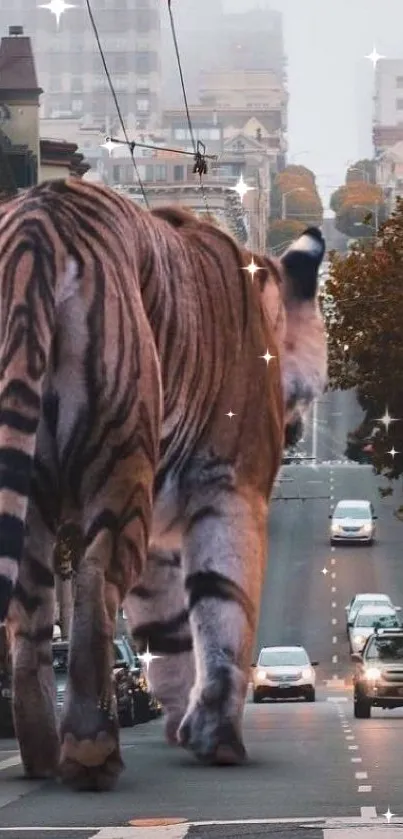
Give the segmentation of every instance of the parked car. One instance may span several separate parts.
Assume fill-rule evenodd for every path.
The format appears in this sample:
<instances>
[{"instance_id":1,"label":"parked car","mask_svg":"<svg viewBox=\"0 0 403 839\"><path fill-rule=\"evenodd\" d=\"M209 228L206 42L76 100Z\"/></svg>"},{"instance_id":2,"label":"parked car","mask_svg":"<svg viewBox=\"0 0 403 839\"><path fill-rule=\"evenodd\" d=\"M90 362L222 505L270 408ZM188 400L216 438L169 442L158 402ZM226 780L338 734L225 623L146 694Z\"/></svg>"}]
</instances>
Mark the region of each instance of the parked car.
<instances>
[{"instance_id":1,"label":"parked car","mask_svg":"<svg viewBox=\"0 0 403 839\"><path fill-rule=\"evenodd\" d=\"M314 668L319 664L315 661L311 662L305 649L299 645L294 646L279 646L265 647L261 649L253 675L253 703L259 703L265 698L278 698L301 697L310 702L315 702L315 692L316 676Z\"/></svg>"},{"instance_id":2,"label":"parked car","mask_svg":"<svg viewBox=\"0 0 403 839\"><path fill-rule=\"evenodd\" d=\"M135 686L134 694L136 722L145 722L162 714L162 706L151 691L143 666L139 657L133 650L126 636L114 640L115 658L115 667L122 666L126 666L132 676L133 682Z\"/></svg>"},{"instance_id":3,"label":"parked car","mask_svg":"<svg viewBox=\"0 0 403 839\"><path fill-rule=\"evenodd\" d=\"M349 629L349 641L351 652L361 652L365 644L368 637L373 634L374 630L378 627L393 628L401 628L401 623L395 610L385 605L376 607L367 605L361 607L357 613L353 624Z\"/></svg>"},{"instance_id":4,"label":"parked car","mask_svg":"<svg viewBox=\"0 0 403 839\"><path fill-rule=\"evenodd\" d=\"M389 596L381 593L357 593L350 601L345 608L346 614L346 627L347 635L349 635L349 629L353 624L356 616L359 610L363 605L368 606L381 607L385 606L393 609L396 611L401 611L401 606L394 606Z\"/></svg>"},{"instance_id":5,"label":"parked car","mask_svg":"<svg viewBox=\"0 0 403 839\"><path fill-rule=\"evenodd\" d=\"M403 706L403 628L380 628L369 637L361 654L355 652L352 657L357 664L356 671L353 677L354 693L354 717L359 718L370 718L372 706L390 709Z\"/></svg>"},{"instance_id":6,"label":"parked car","mask_svg":"<svg viewBox=\"0 0 403 839\"><path fill-rule=\"evenodd\" d=\"M12 705L11 701L12 697L11 680L11 663L6 628L4 624L0 626L0 735L13 735L14 731L12 712Z\"/></svg>"},{"instance_id":7,"label":"parked car","mask_svg":"<svg viewBox=\"0 0 403 839\"><path fill-rule=\"evenodd\" d=\"M376 531L375 521L378 517L375 515L372 503L367 500L340 500L337 504L333 513L328 516L331 520L330 529L330 543L333 545L339 542L356 542L372 544L375 537Z\"/></svg>"},{"instance_id":8,"label":"parked car","mask_svg":"<svg viewBox=\"0 0 403 839\"><path fill-rule=\"evenodd\" d=\"M130 646L124 638L114 640L114 654L113 679L117 701L118 716L121 727L129 727L141 722L146 722L161 711L161 707L151 694L142 669L141 663L131 650ZM57 706L60 711L63 704L67 680L68 650L68 641L53 642L53 665L56 679L57 699Z\"/></svg>"}]
</instances>

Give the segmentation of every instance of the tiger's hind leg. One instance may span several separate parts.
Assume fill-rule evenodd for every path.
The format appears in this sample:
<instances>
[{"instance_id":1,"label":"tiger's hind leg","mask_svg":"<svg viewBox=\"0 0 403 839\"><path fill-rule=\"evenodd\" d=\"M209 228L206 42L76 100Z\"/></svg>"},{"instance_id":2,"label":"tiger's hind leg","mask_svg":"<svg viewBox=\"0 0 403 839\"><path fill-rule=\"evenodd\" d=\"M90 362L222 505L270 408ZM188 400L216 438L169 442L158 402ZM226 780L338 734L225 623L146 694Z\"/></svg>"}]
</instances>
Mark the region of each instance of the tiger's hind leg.
<instances>
[{"instance_id":1,"label":"tiger's hind leg","mask_svg":"<svg viewBox=\"0 0 403 839\"><path fill-rule=\"evenodd\" d=\"M192 637L185 597L184 580L180 554L173 551L165 551L154 548L149 551L145 571L139 583L131 591L125 601L125 609L129 622L133 639L139 652L143 653L148 649L150 653L156 656L151 662L148 669L148 678L153 691L164 707L166 740L171 744L177 744L176 734L187 707L190 691L193 685L195 676Z\"/></svg>"},{"instance_id":2,"label":"tiger's hind leg","mask_svg":"<svg viewBox=\"0 0 403 839\"><path fill-rule=\"evenodd\" d=\"M145 564L150 522L153 473L146 455L139 454L123 460L117 464L97 499L86 511L83 526L86 547L77 572L70 649L68 682L61 724L61 759L59 769L62 780L77 790L106 790L113 787L123 767L120 751L116 698L112 679L113 645L118 607L141 573Z\"/></svg>"},{"instance_id":3,"label":"tiger's hind leg","mask_svg":"<svg viewBox=\"0 0 403 839\"><path fill-rule=\"evenodd\" d=\"M11 602L8 619L11 632L13 671L13 708L14 722L25 772L28 777L35 778L49 777L56 775L59 756L59 740L56 721L56 697L52 655L52 640L55 611L54 578L52 563L52 553L54 538L50 524L46 524L36 504L31 501L28 506L26 543L14 596Z\"/></svg>"},{"instance_id":4,"label":"tiger's hind leg","mask_svg":"<svg viewBox=\"0 0 403 839\"><path fill-rule=\"evenodd\" d=\"M267 505L262 497L247 489L240 491L227 485L231 480L223 481L225 487L209 486L199 487L196 475L191 487L187 487L191 493L187 511L187 532L185 537L184 556L186 571L185 585L188 596L196 666L196 681L192 690L187 711L178 733L181 744L192 751L203 762L217 764L241 764L246 757L242 734L242 721L258 615L266 551L266 525Z\"/></svg>"}]
</instances>

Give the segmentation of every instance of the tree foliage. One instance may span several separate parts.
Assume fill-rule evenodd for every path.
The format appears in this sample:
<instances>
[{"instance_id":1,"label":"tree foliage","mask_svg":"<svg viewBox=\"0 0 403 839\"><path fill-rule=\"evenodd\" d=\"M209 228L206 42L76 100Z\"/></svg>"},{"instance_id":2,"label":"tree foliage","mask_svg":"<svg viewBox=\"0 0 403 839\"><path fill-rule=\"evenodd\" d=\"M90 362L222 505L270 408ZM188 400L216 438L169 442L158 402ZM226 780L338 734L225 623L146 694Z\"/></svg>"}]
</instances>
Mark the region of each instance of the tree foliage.
<instances>
[{"instance_id":1,"label":"tree foliage","mask_svg":"<svg viewBox=\"0 0 403 839\"><path fill-rule=\"evenodd\" d=\"M345 184L347 184L353 181L363 181L372 184L376 184L376 168L374 160L366 159L360 159L349 166L346 172Z\"/></svg>"},{"instance_id":2,"label":"tree foliage","mask_svg":"<svg viewBox=\"0 0 403 839\"><path fill-rule=\"evenodd\" d=\"M267 243L266 241L267 250L271 250L274 248L277 255L282 252L283 248L285 250L288 245L302 234L306 227L306 223L299 220L287 219L283 221L280 219L271 222L267 233Z\"/></svg>"},{"instance_id":3,"label":"tree foliage","mask_svg":"<svg viewBox=\"0 0 403 839\"><path fill-rule=\"evenodd\" d=\"M347 184L340 187L331 195L330 206L336 215L335 224L337 229L346 235L357 238L373 236L377 225L380 226L387 218L387 208L381 187L375 184L367 183L362 180L351 181ZM365 218L371 216L369 224L364 224Z\"/></svg>"},{"instance_id":4,"label":"tree foliage","mask_svg":"<svg viewBox=\"0 0 403 839\"><path fill-rule=\"evenodd\" d=\"M283 196L286 196L286 214L287 218L301 219L305 224L321 224L323 219L323 206L316 185L315 176L312 171L303 166L290 165L273 177L271 193L271 211L270 216L272 220L282 219Z\"/></svg>"},{"instance_id":5,"label":"tree foliage","mask_svg":"<svg viewBox=\"0 0 403 839\"><path fill-rule=\"evenodd\" d=\"M355 388L359 402L365 414L364 419L358 429L352 430L347 443L347 454L369 458L377 472L392 480L403 474L403 201L398 199L396 212L382 225L377 238L358 243L347 257L332 252L330 262L330 275L326 285L326 297L323 302L329 342L329 377L331 389ZM391 423L387 429L379 420L385 413L387 408L390 416L400 420ZM399 453L394 456L390 453L393 449Z\"/></svg>"}]
</instances>

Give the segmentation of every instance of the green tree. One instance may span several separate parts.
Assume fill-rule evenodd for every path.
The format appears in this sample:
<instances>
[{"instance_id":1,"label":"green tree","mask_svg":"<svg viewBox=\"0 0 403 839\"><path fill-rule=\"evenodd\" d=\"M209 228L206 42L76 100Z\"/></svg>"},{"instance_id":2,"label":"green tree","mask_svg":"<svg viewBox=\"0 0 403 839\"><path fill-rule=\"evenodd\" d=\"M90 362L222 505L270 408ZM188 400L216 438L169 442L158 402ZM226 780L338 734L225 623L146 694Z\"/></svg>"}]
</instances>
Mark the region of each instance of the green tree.
<instances>
[{"instance_id":1,"label":"green tree","mask_svg":"<svg viewBox=\"0 0 403 839\"><path fill-rule=\"evenodd\" d=\"M329 347L329 382L332 389L355 388L360 404L366 414L361 426L353 431L348 442L357 455L368 443L373 448L365 453L371 457L375 471L391 480L399 478L403 473L403 201L398 199L396 211L381 227L377 238L356 244L349 256L343 257L334 252L330 256L330 274L326 287L327 300L324 309L327 326ZM378 420L385 415L386 409L397 421L391 422L388 428Z\"/></svg>"},{"instance_id":2,"label":"green tree","mask_svg":"<svg viewBox=\"0 0 403 839\"><path fill-rule=\"evenodd\" d=\"M376 184L376 166L374 160L366 159L360 159L349 166L346 172L345 183L347 184L352 181L363 181L370 184Z\"/></svg>"}]
</instances>

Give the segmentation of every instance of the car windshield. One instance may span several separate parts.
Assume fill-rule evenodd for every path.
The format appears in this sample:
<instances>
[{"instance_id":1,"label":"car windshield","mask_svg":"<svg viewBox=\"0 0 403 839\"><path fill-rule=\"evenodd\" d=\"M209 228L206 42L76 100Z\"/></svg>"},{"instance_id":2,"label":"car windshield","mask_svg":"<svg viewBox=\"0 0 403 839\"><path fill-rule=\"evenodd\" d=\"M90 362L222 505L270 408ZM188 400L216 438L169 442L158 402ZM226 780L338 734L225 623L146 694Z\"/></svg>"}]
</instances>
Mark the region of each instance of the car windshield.
<instances>
[{"instance_id":1,"label":"car windshield","mask_svg":"<svg viewBox=\"0 0 403 839\"><path fill-rule=\"evenodd\" d=\"M308 664L309 660L306 654L303 650L291 650L283 651L277 650L275 651L262 651L258 662L260 666L272 667L279 666L303 666Z\"/></svg>"},{"instance_id":2,"label":"car windshield","mask_svg":"<svg viewBox=\"0 0 403 839\"><path fill-rule=\"evenodd\" d=\"M356 620L355 626L364 628L368 627L372 627L376 624L379 624L380 627L390 628L399 627L400 624L395 615L390 615L368 614L362 615L358 614Z\"/></svg>"},{"instance_id":3,"label":"car windshield","mask_svg":"<svg viewBox=\"0 0 403 839\"><path fill-rule=\"evenodd\" d=\"M365 656L365 660L369 660L403 662L403 636L396 638L373 638L369 643Z\"/></svg>"},{"instance_id":4,"label":"car windshield","mask_svg":"<svg viewBox=\"0 0 403 839\"><path fill-rule=\"evenodd\" d=\"M56 674L67 674L68 662L68 648L59 648L55 647L57 648L53 648L53 669Z\"/></svg>"},{"instance_id":5,"label":"car windshield","mask_svg":"<svg viewBox=\"0 0 403 839\"><path fill-rule=\"evenodd\" d=\"M364 606L370 606L374 607L387 605L387 602L384 600L361 600L354 603L352 607L352 611L356 613Z\"/></svg>"},{"instance_id":6,"label":"car windshield","mask_svg":"<svg viewBox=\"0 0 403 839\"><path fill-rule=\"evenodd\" d=\"M370 511L367 507L363 507L357 506L358 507L340 505L336 509L334 513L334 518L337 519L347 518L360 519L366 519L370 520L371 516Z\"/></svg>"}]
</instances>

